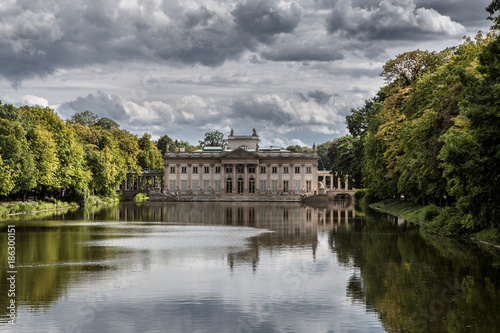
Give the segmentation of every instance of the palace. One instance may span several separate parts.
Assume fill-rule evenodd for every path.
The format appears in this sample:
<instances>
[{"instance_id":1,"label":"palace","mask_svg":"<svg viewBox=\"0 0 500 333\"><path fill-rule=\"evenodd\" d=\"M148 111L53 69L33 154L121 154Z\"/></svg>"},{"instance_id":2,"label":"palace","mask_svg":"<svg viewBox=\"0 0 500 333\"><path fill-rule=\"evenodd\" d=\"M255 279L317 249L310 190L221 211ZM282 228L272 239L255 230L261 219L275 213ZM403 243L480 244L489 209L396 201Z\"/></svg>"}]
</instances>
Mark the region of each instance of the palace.
<instances>
[{"instance_id":1,"label":"palace","mask_svg":"<svg viewBox=\"0 0 500 333\"><path fill-rule=\"evenodd\" d=\"M318 158L314 144L312 152L293 152L280 148L273 147L265 148L260 148L260 139L254 129L252 135L236 135L232 129L227 139L227 143L221 147L208 147L192 152L185 152L182 148L175 152L168 152L164 154L163 194L179 196L216 197L230 199L229 196L239 196L251 198L270 196L297 197L302 194L312 194L317 190L318 186L317 164Z\"/></svg>"}]
</instances>

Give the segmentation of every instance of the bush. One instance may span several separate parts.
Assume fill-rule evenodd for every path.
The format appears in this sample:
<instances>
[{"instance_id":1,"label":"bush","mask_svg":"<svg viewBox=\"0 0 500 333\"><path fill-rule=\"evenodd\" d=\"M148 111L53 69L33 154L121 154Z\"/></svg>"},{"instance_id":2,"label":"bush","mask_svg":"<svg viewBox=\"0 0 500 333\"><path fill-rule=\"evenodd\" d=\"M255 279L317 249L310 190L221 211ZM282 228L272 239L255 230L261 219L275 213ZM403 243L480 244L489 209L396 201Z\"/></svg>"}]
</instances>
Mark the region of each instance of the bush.
<instances>
[{"instance_id":1,"label":"bush","mask_svg":"<svg viewBox=\"0 0 500 333\"><path fill-rule=\"evenodd\" d=\"M428 205L421 210L420 215L420 221L427 222L431 221L440 214L441 211L437 206L433 205Z\"/></svg>"},{"instance_id":2,"label":"bush","mask_svg":"<svg viewBox=\"0 0 500 333\"><path fill-rule=\"evenodd\" d=\"M365 197L366 193L369 190L365 189L358 189L354 192L354 196L355 200L359 202L360 201Z\"/></svg>"},{"instance_id":3,"label":"bush","mask_svg":"<svg viewBox=\"0 0 500 333\"><path fill-rule=\"evenodd\" d=\"M361 203L364 204L368 205L379 201L382 199L378 197L377 197L375 193L372 191L368 189L365 192L364 196L361 200Z\"/></svg>"},{"instance_id":4,"label":"bush","mask_svg":"<svg viewBox=\"0 0 500 333\"><path fill-rule=\"evenodd\" d=\"M134 201L137 202L141 202L148 201L149 199L149 197L142 193L138 193L134 198Z\"/></svg>"},{"instance_id":5,"label":"bush","mask_svg":"<svg viewBox=\"0 0 500 333\"><path fill-rule=\"evenodd\" d=\"M464 227L463 223L466 217L455 207L446 207L431 221L425 224L423 227L425 231L436 234L440 234L446 236L459 237L463 237L467 235L470 231Z\"/></svg>"}]
</instances>

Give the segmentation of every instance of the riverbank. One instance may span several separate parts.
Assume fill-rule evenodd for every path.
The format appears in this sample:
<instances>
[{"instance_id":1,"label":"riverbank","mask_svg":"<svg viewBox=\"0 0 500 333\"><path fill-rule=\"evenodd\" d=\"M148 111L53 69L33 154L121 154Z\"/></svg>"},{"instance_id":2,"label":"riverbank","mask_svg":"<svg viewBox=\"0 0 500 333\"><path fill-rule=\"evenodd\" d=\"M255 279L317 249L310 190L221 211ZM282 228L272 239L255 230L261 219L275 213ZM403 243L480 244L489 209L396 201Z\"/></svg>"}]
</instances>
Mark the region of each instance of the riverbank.
<instances>
[{"instance_id":1,"label":"riverbank","mask_svg":"<svg viewBox=\"0 0 500 333\"><path fill-rule=\"evenodd\" d=\"M0 217L11 216L22 214L44 212L72 208L77 208L80 206L75 202L69 202L54 200L47 201L25 201L17 202L17 201L6 203L0 203ZM87 205L90 206L96 206L105 205L118 202L120 201L120 197L111 197L113 198L106 197L90 196Z\"/></svg>"},{"instance_id":2,"label":"riverbank","mask_svg":"<svg viewBox=\"0 0 500 333\"><path fill-rule=\"evenodd\" d=\"M424 231L433 234L441 235L454 238L469 238L496 247L500 247L500 232L499 228L489 228L478 231L473 231L467 228L463 223L467 217L460 213L457 208L449 207L442 208L434 205L417 205L407 201L392 200L385 200L368 205L370 208L395 216L402 217L403 219L413 223L418 223L422 225Z\"/></svg>"}]
</instances>

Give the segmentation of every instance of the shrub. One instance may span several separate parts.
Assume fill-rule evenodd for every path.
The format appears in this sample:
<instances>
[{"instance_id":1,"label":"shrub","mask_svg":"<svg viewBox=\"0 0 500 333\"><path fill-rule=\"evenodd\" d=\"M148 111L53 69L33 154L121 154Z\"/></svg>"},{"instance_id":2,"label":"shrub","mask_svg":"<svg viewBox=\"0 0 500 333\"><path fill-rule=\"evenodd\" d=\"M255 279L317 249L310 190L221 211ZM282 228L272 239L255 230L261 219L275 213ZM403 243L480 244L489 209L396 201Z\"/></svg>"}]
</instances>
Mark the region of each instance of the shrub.
<instances>
[{"instance_id":1,"label":"shrub","mask_svg":"<svg viewBox=\"0 0 500 333\"><path fill-rule=\"evenodd\" d=\"M462 237L467 235L470 231L464 227L463 223L466 217L460 212L458 208L452 207L446 207L431 221L427 223L423 226L424 230L431 233L445 235L445 236Z\"/></svg>"},{"instance_id":2,"label":"shrub","mask_svg":"<svg viewBox=\"0 0 500 333\"><path fill-rule=\"evenodd\" d=\"M354 196L355 200L359 202L360 201L365 197L366 193L369 190L365 189L358 189L354 192Z\"/></svg>"},{"instance_id":3,"label":"shrub","mask_svg":"<svg viewBox=\"0 0 500 333\"><path fill-rule=\"evenodd\" d=\"M421 210L420 215L420 221L427 222L431 221L440 214L441 211L437 206L433 205L428 205Z\"/></svg>"}]
</instances>

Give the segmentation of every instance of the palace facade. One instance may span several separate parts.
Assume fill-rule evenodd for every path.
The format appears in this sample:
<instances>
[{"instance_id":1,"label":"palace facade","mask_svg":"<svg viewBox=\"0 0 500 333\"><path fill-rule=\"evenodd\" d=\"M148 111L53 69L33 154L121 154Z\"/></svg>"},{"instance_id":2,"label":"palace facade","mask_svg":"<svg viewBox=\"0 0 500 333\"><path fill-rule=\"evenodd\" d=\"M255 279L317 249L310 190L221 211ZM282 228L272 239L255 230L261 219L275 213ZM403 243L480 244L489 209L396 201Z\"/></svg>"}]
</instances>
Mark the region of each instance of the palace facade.
<instances>
[{"instance_id":1,"label":"palace facade","mask_svg":"<svg viewBox=\"0 0 500 333\"><path fill-rule=\"evenodd\" d=\"M314 145L312 152L293 152L277 147L260 148L260 139L254 129L252 135L235 135L232 130L224 147L208 147L192 152L178 151L165 153L164 158L163 193L169 195L183 196L187 195L200 196L277 196L296 196L302 194L311 194L318 189L318 179L317 170L318 156Z\"/></svg>"}]
</instances>

